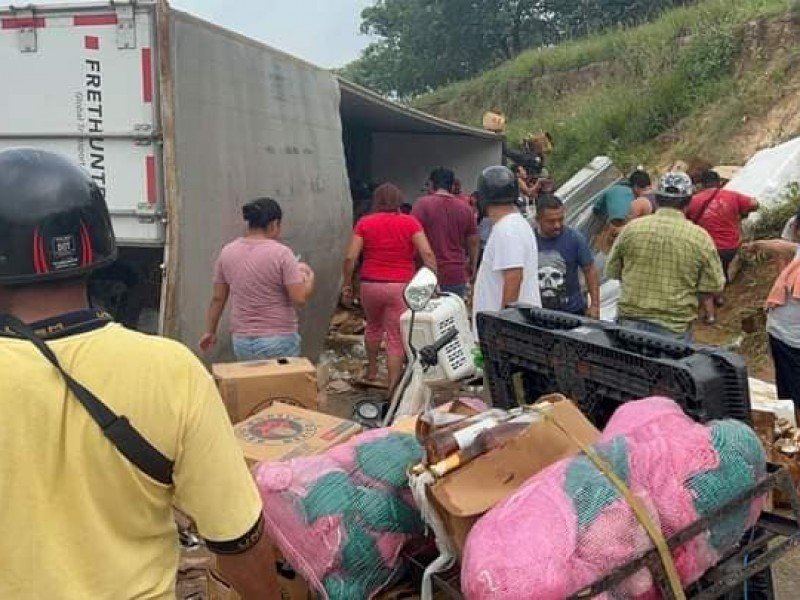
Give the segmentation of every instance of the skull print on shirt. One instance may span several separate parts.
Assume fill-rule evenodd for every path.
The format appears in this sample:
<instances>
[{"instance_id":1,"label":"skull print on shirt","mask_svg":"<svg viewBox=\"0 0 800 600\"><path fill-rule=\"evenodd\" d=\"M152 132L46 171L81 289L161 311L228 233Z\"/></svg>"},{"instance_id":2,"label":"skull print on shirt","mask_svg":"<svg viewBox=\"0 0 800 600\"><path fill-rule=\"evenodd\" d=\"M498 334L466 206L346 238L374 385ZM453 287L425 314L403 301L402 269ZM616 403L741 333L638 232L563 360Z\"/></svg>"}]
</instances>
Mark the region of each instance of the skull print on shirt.
<instances>
[{"instance_id":1,"label":"skull print on shirt","mask_svg":"<svg viewBox=\"0 0 800 600\"><path fill-rule=\"evenodd\" d=\"M566 280L567 266L565 260L558 251L545 251L538 254L539 266L538 274L542 303L543 307L552 310L560 310L568 302Z\"/></svg>"}]
</instances>

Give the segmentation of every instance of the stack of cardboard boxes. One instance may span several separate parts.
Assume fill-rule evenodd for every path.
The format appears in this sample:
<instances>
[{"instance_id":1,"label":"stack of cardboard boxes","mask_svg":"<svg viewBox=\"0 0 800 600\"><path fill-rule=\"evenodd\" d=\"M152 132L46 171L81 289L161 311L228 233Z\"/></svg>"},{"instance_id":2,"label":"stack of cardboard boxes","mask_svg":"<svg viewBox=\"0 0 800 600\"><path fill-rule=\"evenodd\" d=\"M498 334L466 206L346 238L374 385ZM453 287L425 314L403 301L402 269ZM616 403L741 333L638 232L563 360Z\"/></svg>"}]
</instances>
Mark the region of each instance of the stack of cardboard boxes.
<instances>
[{"instance_id":1,"label":"stack of cardboard boxes","mask_svg":"<svg viewBox=\"0 0 800 600\"><path fill-rule=\"evenodd\" d=\"M749 382L751 401L751 417L754 429L758 435L770 462L785 467L792 478L796 487L800 486L800 427L798 427L794 404L791 400L779 400L775 385L750 377ZM790 508L790 498L780 490L776 488L769 499L770 507L783 508Z\"/></svg>"}]
</instances>

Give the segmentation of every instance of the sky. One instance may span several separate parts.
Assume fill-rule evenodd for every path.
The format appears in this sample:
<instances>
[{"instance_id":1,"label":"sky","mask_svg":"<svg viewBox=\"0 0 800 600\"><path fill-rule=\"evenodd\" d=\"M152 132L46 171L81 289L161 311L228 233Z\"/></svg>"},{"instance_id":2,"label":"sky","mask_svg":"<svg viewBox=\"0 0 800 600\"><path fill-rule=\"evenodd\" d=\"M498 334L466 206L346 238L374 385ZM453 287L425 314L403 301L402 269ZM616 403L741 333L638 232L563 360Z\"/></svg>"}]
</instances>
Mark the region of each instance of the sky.
<instances>
[{"instance_id":1,"label":"sky","mask_svg":"<svg viewBox=\"0 0 800 600\"><path fill-rule=\"evenodd\" d=\"M328 68L339 67L357 58L362 50L370 41L369 36L361 35L359 30L361 10L374 3L370 0L171 0L171 4L175 7L260 41L322 67Z\"/></svg>"},{"instance_id":2,"label":"sky","mask_svg":"<svg viewBox=\"0 0 800 600\"><path fill-rule=\"evenodd\" d=\"M179 9L262 42L324 68L340 67L357 58L362 50L371 42L370 36L360 35L360 14L362 9L373 4L374 0L170 0L171 5ZM77 0L41 0L41 4L75 3ZM11 0L0 0L0 5L9 5Z\"/></svg>"}]
</instances>

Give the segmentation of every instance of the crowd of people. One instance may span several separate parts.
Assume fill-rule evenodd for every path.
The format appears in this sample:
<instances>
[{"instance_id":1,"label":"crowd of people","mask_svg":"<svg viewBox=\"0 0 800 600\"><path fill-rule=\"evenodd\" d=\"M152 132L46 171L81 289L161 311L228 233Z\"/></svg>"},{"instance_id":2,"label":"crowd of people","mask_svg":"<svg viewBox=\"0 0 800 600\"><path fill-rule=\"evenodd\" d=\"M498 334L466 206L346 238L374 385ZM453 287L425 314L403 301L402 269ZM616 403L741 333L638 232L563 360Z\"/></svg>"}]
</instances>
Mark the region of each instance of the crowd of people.
<instances>
[{"instance_id":1,"label":"crowd of people","mask_svg":"<svg viewBox=\"0 0 800 600\"><path fill-rule=\"evenodd\" d=\"M431 171L425 196L410 201L398 187L388 182L373 189L370 206L357 217L342 269L342 300L347 306L358 298L366 316L365 343L368 357L364 380L378 385L378 356L385 346L389 387L399 380L405 359L399 320L405 309L402 291L420 265L436 272L442 292L454 294L471 303L473 312L496 311L519 302L599 320L601 282L611 279L620 281L617 321L629 327L692 343L694 323L714 324L734 258L742 249L741 221L760 207L757 199L725 189L719 174L709 169L693 178L682 172L669 172L654 185L648 172L637 168L627 180L610 187L594 201L593 212L603 225L592 239L565 224L565 208L541 162L523 153L516 168L490 167L481 172L474 193L467 195L452 169L440 167ZM207 330L199 345L206 351L215 344L218 322L229 296L232 301L231 326L235 354L239 360L301 355L295 308L304 305L314 288L314 272L279 241L282 212L275 200L261 198L243 207L249 233L225 247L217 262ZM786 333L797 330L800 320L791 295L785 304L770 307L770 331L777 370L783 373L799 364L800 340ZM797 265L792 250L800 240L800 213L787 222L781 241L754 245L774 253L782 269ZM800 400L800 395L785 376L780 391Z\"/></svg>"}]
</instances>

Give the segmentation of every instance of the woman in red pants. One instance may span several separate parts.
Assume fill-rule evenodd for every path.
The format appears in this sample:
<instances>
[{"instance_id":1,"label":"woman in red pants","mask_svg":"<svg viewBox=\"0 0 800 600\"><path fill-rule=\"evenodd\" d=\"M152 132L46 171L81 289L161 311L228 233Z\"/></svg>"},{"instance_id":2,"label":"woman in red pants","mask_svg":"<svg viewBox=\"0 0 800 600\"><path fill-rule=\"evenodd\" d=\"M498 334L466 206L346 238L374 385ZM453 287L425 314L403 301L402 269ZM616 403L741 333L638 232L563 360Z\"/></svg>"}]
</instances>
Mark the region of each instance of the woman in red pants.
<instances>
[{"instance_id":1,"label":"woman in red pants","mask_svg":"<svg viewBox=\"0 0 800 600\"><path fill-rule=\"evenodd\" d=\"M363 252L363 260L360 275L360 295L366 318L365 342L368 360L366 379L370 382L376 380L378 367L377 361L381 343L385 337L387 354L388 382L390 391L400 378L405 358L399 320L406 308L403 296L404 287L413 277L415 270L415 254L419 254L423 264L436 272L435 258L421 225L415 217L401 213L400 208L403 202L403 193L397 186L388 183L380 186L374 191L372 213L360 219L354 229L344 263L342 296L347 303L353 298L353 277L358 258Z\"/></svg>"}]
</instances>

